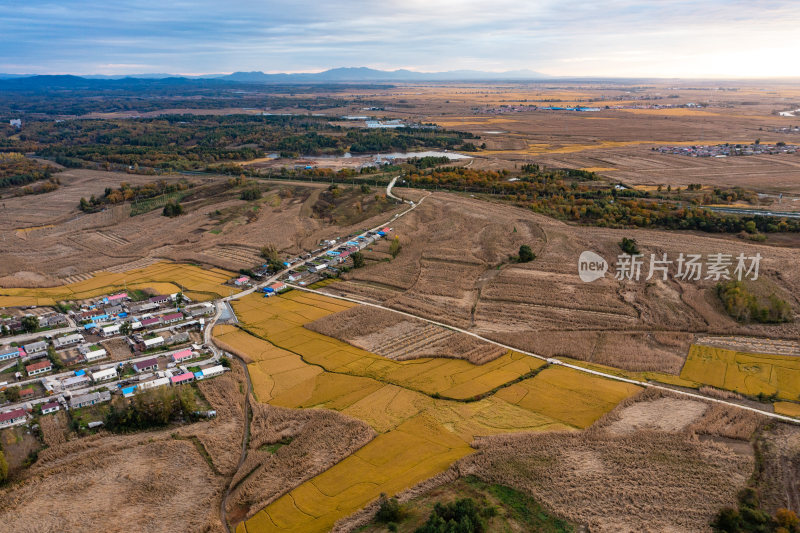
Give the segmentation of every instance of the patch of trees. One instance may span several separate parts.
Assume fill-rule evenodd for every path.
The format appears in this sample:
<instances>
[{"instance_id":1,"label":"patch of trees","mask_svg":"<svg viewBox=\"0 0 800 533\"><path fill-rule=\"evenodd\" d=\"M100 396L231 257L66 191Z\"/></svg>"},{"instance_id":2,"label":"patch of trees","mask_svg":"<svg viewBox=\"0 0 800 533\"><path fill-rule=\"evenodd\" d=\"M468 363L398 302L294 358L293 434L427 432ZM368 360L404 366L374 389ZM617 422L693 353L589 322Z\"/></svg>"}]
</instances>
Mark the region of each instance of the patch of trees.
<instances>
[{"instance_id":1,"label":"patch of trees","mask_svg":"<svg viewBox=\"0 0 800 533\"><path fill-rule=\"evenodd\" d=\"M179 216L183 214L184 210L181 204L177 202L168 201L164 207L162 211L162 215L170 218L174 218Z\"/></svg>"},{"instance_id":2,"label":"patch of trees","mask_svg":"<svg viewBox=\"0 0 800 533\"><path fill-rule=\"evenodd\" d=\"M522 263L526 263L532 261L536 256L532 251L529 245L521 245L519 249L518 258L518 262Z\"/></svg>"},{"instance_id":3,"label":"patch of trees","mask_svg":"<svg viewBox=\"0 0 800 533\"><path fill-rule=\"evenodd\" d=\"M261 247L260 252L261 257L266 260L271 271L276 272L281 271L284 267L283 261L281 261L280 256L275 246L271 244L268 244Z\"/></svg>"},{"instance_id":4,"label":"patch of trees","mask_svg":"<svg viewBox=\"0 0 800 533\"><path fill-rule=\"evenodd\" d=\"M195 185L183 179L173 182L168 182L164 179L139 185L133 186L125 182L121 183L119 188L115 189L107 187L102 196L98 197L93 194L88 200L85 198L81 198L78 206L81 211L88 212L95 212L107 205L114 205L129 202L133 202L188 190Z\"/></svg>"},{"instance_id":5,"label":"patch of trees","mask_svg":"<svg viewBox=\"0 0 800 533\"><path fill-rule=\"evenodd\" d=\"M470 498L463 498L447 504L436 503L425 524L416 529L415 533L482 533L487 530L480 513L479 506Z\"/></svg>"},{"instance_id":6,"label":"patch of trees","mask_svg":"<svg viewBox=\"0 0 800 533\"><path fill-rule=\"evenodd\" d=\"M399 240L399 236L395 236L390 244L389 251L390 255L394 258L398 255L402 247Z\"/></svg>"},{"instance_id":7,"label":"patch of trees","mask_svg":"<svg viewBox=\"0 0 800 533\"><path fill-rule=\"evenodd\" d=\"M193 420L198 409L197 400L192 386L184 386L168 388L164 387L139 392L129 400L118 398L113 401L105 420L105 427L111 431L122 433L136 431L165 426L171 423L184 421Z\"/></svg>"},{"instance_id":8,"label":"patch of trees","mask_svg":"<svg viewBox=\"0 0 800 533\"><path fill-rule=\"evenodd\" d=\"M250 187L245 189L241 192L240 199L247 201L252 201L260 199L262 196L261 189L257 186L253 186L255 187Z\"/></svg>"},{"instance_id":9,"label":"patch of trees","mask_svg":"<svg viewBox=\"0 0 800 533\"><path fill-rule=\"evenodd\" d=\"M621 241L618 243L620 248L625 254L632 255L636 255L640 253L636 240L632 238L623 237Z\"/></svg>"},{"instance_id":10,"label":"patch of trees","mask_svg":"<svg viewBox=\"0 0 800 533\"><path fill-rule=\"evenodd\" d=\"M738 508L728 508L722 509L711 523L712 530L716 533L800 533L800 519L793 511L785 509L779 509L773 518L761 508L757 493L753 488L749 487L740 492L738 499Z\"/></svg>"},{"instance_id":11,"label":"patch of trees","mask_svg":"<svg viewBox=\"0 0 800 533\"><path fill-rule=\"evenodd\" d=\"M471 138L472 134L434 130L407 129L374 131L370 130L351 130L343 135L341 126L331 125L326 117L300 116L227 115L223 116L195 115L166 115L158 118L48 121L30 121L19 134L0 136L0 150L34 151L39 155L55 160L64 166L126 170L142 173L189 170L206 170L210 166L262 157L269 152L278 152L287 156L333 154L341 154L347 151L362 152L419 148L452 148L462 143L464 138Z\"/></svg>"},{"instance_id":12,"label":"patch of trees","mask_svg":"<svg viewBox=\"0 0 800 533\"><path fill-rule=\"evenodd\" d=\"M454 132L438 130L421 130L406 128L399 128L391 130L365 130L351 131L346 134L345 139L349 144L349 152L356 153L379 152L394 150L406 151L415 148L426 148L453 149L460 145L465 138L474 138L472 134L461 132Z\"/></svg>"},{"instance_id":13,"label":"patch of trees","mask_svg":"<svg viewBox=\"0 0 800 533\"><path fill-rule=\"evenodd\" d=\"M360 268L364 266L365 264L365 260L363 254L360 252L353 252L350 257L352 258L353 262L353 268Z\"/></svg>"},{"instance_id":14,"label":"patch of trees","mask_svg":"<svg viewBox=\"0 0 800 533\"><path fill-rule=\"evenodd\" d=\"M773 324L792 321L792 308L787 302L772 294L768 297L766 304L762 304L756 296L750 292L742 281L730 281L725 283L719 283L716 287L716 292L723 304L727 313L736 320L743 323L752 322Z\"/></svg>"},{"instance_id":15,"label":"patch of trees","mask_svg":"<svg viewBox=\"0 0 800 533\"><path fill-rule=\"evenodd\" d=\"M35 160L29 159L18 153L0 153L0 189L14 187L29 185L38 181L53 179L53 174L58 171L51 166Z\"/></svg>"},{"instance_id":16,"label":"patch of trees","mask_svg":"<svg viewBox=\"0 0 800 533\"><path fill-rule=\"evenodd\" d=\"M557 169L543 169L536 165L524 165L522 174L513 174L508 171L491 171L460 167L446 167L411 173L405 178L414 188L443 189L486 194L555 218L604 227L621 228L631 227L648 228L654 227L675 230L694 230L712 233L751 233L800 232L800 219L728 214L721 213L699 207L700 198L695 196L688 202L682 201L679 192L655 197L648 192L629 189L623 190L588 182L593 181L593 174L584 171ZM720 191L718 196L723 200L748 197L748 191Z\"/></svg>"},{"instance_id":17,"label":"patch of trees","mask_svg":"<svg viewBox=\"0 0 800 533\"><path fill-rule=\"evenodd\" d=\"M39 318L34 315L25 315L21 320L21 324L24 330L29 333L36 331L39 327Z\"/></svg>"}]
</instances>

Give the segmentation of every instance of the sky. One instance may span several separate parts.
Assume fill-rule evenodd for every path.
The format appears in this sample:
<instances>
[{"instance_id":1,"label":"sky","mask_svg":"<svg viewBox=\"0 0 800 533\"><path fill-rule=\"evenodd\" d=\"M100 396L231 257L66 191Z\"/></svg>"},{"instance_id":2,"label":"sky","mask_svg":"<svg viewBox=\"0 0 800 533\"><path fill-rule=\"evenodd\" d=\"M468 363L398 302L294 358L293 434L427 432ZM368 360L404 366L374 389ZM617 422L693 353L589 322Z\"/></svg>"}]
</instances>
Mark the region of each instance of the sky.
<instances>
[{"instance_id":1,"label":"sky","mask_svg":"<svg viewBox=\"0 0 800 533\"><path fill-rule=\"evenodd\" d=\"M554 76L727 78L800 77L800 3L796 0L693 0L479 0L340 0L336 1L176 0L1 0L0 5L0 72L43 74L227 73L235 71L314 72L337 67L364 66L389 70L401 68L427 72L464 69L494 71L528 69Z\"/></svg>"}]
</instances>

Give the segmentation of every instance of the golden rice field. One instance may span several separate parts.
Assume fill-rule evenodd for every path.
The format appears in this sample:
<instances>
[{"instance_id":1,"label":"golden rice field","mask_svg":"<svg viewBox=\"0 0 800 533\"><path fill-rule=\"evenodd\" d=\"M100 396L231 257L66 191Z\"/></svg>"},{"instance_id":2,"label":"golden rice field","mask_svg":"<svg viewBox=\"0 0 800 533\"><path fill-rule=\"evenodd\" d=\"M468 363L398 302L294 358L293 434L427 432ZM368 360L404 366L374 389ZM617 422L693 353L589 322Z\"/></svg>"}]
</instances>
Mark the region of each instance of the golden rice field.
<instances>
[{"instance_id":1,"label":"golden rice field","mask_svg":"<svg viewBox=\"0 0 800 533\"><path fill-rule=\"evenodd\" d=\"M558 358L563 361L583 368L642 382L653 381L675 386L691 388L699 388L702 384L670 373L655 371L632 371L595 363L583 361L562 356Z\"/></svg>"},{"instance_id":2,"label":"golden rice field","mask_svg":"<svg viewBox=\"0 0 800 533\"><path fill-rule=\"evenodd\" d=\"M680 377L715 387L750 395L757 395L761 393L768 395L777 394L778 398L796 400L800 397L800 358L793 356L750 353L715 347L700 345L692 345Z\"/></svg>"},{"instance_id":3,"label":"golden rice field","mask_svg":"<svg viewBox=\"0 0 800 533\"><path fill-rule=\"evenodd\" d=\"M303 325L327 315L357 305L316 294L293 291L282 296L266 299L254 294L246 296L233 304L239 319L248 330L284 349L297 353L307 362L337 373L368 377L428 394L438 394L445 398L466 399L486 393L503 384L525 375L543 366L545 362L514 352L510 352L486 364L477 366L465 360L437 358L423 358L405 361L394 361L352 346L344 342L306 329Z\"/></svg>"},{"instance_id":4,"label":"golden rice field","mask_svg":"<svg viewBox=\"0 0 800 533\"><path fill-rule=\"evenodd\" d=\"M246 357L257 400L288 408L323 408L335 410L366 422L380 434L361 450L286 494L238 526L237 533L281 531L326 531L339 519L353 513L383 493L394 494L447 469L456 460L472 452L469 444L477 437L509 432L555 430L567 431L588 426L624 398L638 391L637 387L590 376L562 367L546 368L535 375L477 401L459 401L436 396L465 399L488 392L542 367L544 362L513 352L480 367L460 359L424 359L398 362L389 360L305 329L303 324L356 305L320 295L295 291L267 299L252 294L232 303L242 326L260 338L233 326L217 326L213 335L223 345Z\"/></svg>"},{"instance_id":5,"label":"golden rice field","mask_svg":"<svg viewBox=\"0 0 800 533\"><path fill-rule=\"evenodd\" d=\"M188 297L196 301L208 300L227 295L229 289L223 285L234 274L217 268L207 270L194 265L159 262L140 269L131 270L123 273L99 272L89 279L56 287L40 288L0 288L0 307L25 306L48 306L64 300L77 300L99 296L123 289L151 289L162 294L169 294L183 290Z\"/></svg>"},{"instance_id":6,"label":"golden rice field","mask_svg":"<svg viewBox=\"0 0 800 533\"><path fill-rule=\"evenodd\" d=\"M422 414L410 419L396 429L380 435L361 449L326 471L286 494L237 527L237 533L264 533L280 531L301 531L310 533L329 530L337 520L363 507L381 493L395 494L448 468L454 462L473 450L463 441L448 431L435 421Z\"/></svg>"},{"instance_id":7,"label":"golden rice field","mask_svg":"<svg viewBox=\"0 0 800 533\"><path fill-rule=\"evenodd\" d=\"M800 404L793 402L774 402L774 411L778 414L800 418Z\"/></svg>"},{"instance_id":8,"label":"golden rice field","mask_svg":"<svg viewBox=\"0 0 800 533\"><path fill-rule=\"evenodd\" d=\"M635 385L606 379L561 366L553 366L545 369L534 377L509 386L498 391L495 396L515 405L526 408L567 424L581 428L586 428L624 399L638 392L641 388Z\"/></svg>"}]
</instances>

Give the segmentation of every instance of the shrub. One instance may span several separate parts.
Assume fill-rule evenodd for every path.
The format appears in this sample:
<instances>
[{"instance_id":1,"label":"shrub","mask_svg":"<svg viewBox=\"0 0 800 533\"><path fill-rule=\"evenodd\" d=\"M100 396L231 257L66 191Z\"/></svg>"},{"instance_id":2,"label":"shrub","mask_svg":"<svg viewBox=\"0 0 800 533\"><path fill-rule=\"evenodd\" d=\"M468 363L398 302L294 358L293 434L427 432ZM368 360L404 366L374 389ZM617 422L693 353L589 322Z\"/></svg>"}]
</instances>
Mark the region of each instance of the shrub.
<instances>
[{"instance_id":1,"label":"shrub","mask_svg":"<svg viewBox=\"0 0 800 533\"><path fill-rule=\"evenodd\" d=\"M363 254L360 252L355 252L351 254L351 256L353 260L353 268L360 268L364 266L365 264L365 260Z\"/></svg>"},{"instance_id":2,"label":"shrub","mask_svg":"<svg viewBox=\"0 0 800 533\"><path fill-rule=\"evenodd\" d=\"M169 201L165 205L162 212L162 216L166 216L172 218L182 215L184 212L183 208L180 203L176 202Z\"/></svg>"},{"instance_id":3,"label":"shrub","mask_svg":"<svg viewBox=\"0 0 800 533\"><path fill-rule=\"evenodd\" d=\"M792 321L792 310L790 304L773 294L769 296L767 305L762 305L741 281L730 281L725 283L719 283L716 287L716 292L723 304L727 313L736 320L744 323L752 321L760 323L782 323Z\"/></svg>"},{"instance_id":4,"label":"shrub","mask_svg":"<svg viewBox=\"0 0 800 533\"><path fill-rule=\"evenodd\" d=\"M242 190L240 198L243 200L248 201L252 201L260 199L262 196L261 190L256 186Z\"/></svg>"},{"instance_id":5,"label":"shrub","mask_svg":"<svg viewBox=\"0 0 800 533\"><path fill-rule=\"evenodd\" d=\"M480 516L478 507L471 498L465 498L445 505L436 502L433 511L424 525L416 529L416 533L483 533L486 529Z\"/></svg>"},{"instance_id":6,"label":"shrub","mask_svg":"<svg viewBox=\"0 0 800 533\"><path fill-rule=\"evenodd\" d=\"M623 237L623 239L618 243L622 251L627 254L631 255L635 255L640 253L635 239L631 239Z\"/></svg>"},{"instance_id":7,"label":"shrub","mask_svg":"<svg viewBox=\"0 0 800 533\"><path fill-rule=\"evenodd\" d=\"M532 251L529 245L520 245L518 259L520 263L526 263L532 261L536 256Z\"/></svg>"},{"instance_id":8,"label":"shrub","mask_svg":"<svg viewBox=\"0 0 800 533\"><path fill-rule=\"evenodd\" d=\"M389 252L392 256L394 258L398 255L401 249L401 247L398 236L395 236L390 245Z\"/></svg>"},{"instance_id":9,"label":"shrub","mask_svg":"<svg viewBox=\"0 0 800 533\"><path fill-rule=\"evenodd\" d=\"M406 511L396 498L388 498L385 493L380 495L380 506L376 516L377 521L385 523L396 523L402 521L406 515Z\"/></svg>"}]
</instances>

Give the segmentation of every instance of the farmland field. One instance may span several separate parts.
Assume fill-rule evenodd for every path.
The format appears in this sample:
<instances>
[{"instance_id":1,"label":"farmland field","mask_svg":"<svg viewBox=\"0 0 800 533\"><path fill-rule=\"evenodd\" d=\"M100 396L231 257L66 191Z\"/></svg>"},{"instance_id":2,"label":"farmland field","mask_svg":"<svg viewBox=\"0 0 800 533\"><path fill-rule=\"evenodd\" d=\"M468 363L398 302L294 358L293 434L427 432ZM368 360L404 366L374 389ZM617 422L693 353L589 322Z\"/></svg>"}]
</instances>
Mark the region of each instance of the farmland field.
<instances>
[{"instance_id":1,"label":"farmland field","mask_svg":"<svg viewBox=\"0 0 800 533\"><path fill-rule=\"evenodd\" d=\"M260 402L282 407L332 409L368 423L379 435L353 455L266 506L238 527L238 531L273 531L286 530L323 531L383 493L395 493L445 470L457 459L471 453L470 443L478 437L520 431L565 431L586 426L639 389L598 378L581 379L577 372L542 368L544 362L512 352L480 366L456 359L426 358L395 362L303 328L304 324L353 308L352 304L314 294L295 291L267 299L252 294L233 303L243 329L218 325L214 333L219 344L246 359L256 395ZM566 415L564 406L573 406L582 393L589 393L591 398L573 415ZM538 371L537 376L503 388L507 383ZM463 401L484 393L489 396L477 401Z\"/></svg>"},{"instance_id":2,"label":"farmland field","mask_svg":"<svg viewBox=\"0 0 800 533\"><path fill-rule=\"evenodd\" d=\"M800 395L800 360L795 356L750 353L703 345L692 345L686 363L681 373L681 377L716 387L749 395L774 395L782 399L797 400Z\"/></svg>"},{"instance_id":3,"label":"farmland field","mask_svg":"<svg viewBox=\"0 0 800 533\"><path fill-rule=\"evenodd\" d=\"M127 288L134 289L150 289L159 294L170 294L183 291L191 298L197 300L205 300L220 297L227 293L222 284L234 275L221 269L204 269L191 265L162 262L153 264L144 268L115 273L109 272L98 272L90 278L58 287L36 288L0 288L0 307L23 306L37 305L42 306L53 305L59 301L84 299L107 294Z\"/></svg>"}]
</instances>

